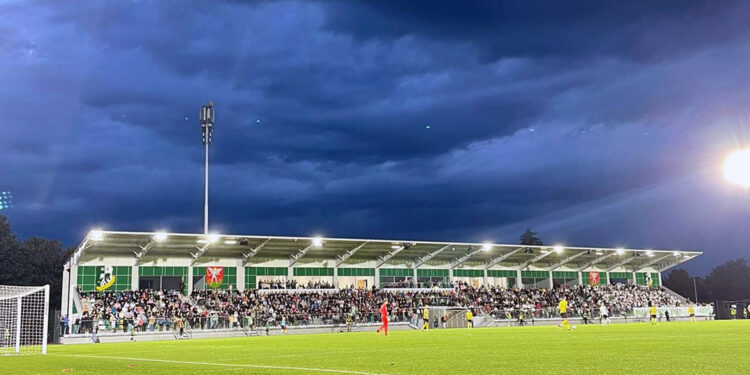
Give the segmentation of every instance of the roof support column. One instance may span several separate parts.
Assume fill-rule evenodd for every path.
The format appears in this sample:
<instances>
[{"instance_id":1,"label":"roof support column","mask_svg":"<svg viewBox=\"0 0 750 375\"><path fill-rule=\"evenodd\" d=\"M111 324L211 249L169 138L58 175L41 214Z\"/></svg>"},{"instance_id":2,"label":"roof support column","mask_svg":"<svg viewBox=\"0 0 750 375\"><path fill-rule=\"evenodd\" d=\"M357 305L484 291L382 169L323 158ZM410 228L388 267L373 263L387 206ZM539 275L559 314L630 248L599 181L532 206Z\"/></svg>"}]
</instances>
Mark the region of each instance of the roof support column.
<instances>
[{"instance_id":1,"label":"roof support column","mask_svg":"<svg viewBox=\"0 0 750 375\"><path fill-rule=\"evenodd\" d=\"M235 289L238 291L244 291L245 287L245 267L244 267L240 265L236 269L236 282Z\"/></svg>"},{"instance_id":2,"label":"roof support column","mask_svg":"<svg viewBox=\"0 0 750 375\"><path fill-rule=\"evenodd\" d=\"M69 321L72 322L74 321L73 314L73 306L76 302L73 300L74 292L78 286L77 283L78 266L74 265L71 257L69 273L70 281L68 284L67 297L67 316L69 317ZM78 311L79 314L82 314L82 311Z\"/></svg>"},{"instance_id":3,"label":"roof support column","mask_svg":"<svg viewBox=\"0 0 750 375\"><path fill-rule=\"evenodd\" d=\"M335 264L333 268L333 284L334 288L339 289L338 276L338 264Z\"/></svg>"},{"instance_id":4,"label":"roof support column","mask_svg":"<svg viewBox=\"0 0 750 375\"><path fill-rule=\"evenodd\" d=\"M583 286L583 281L582 274L579 270L579 272L577 272L578 285L581 286Z\"/></svg>"},{"instance_id":5,"label":"roof support column","mask_svg":"<svg viewBox=\"0 0 750 375\"><path fill-rule=\"evenodd\" d=\"M139 266L135 265L131 267L131 290L136 292L139 288Z\"/></svg>"},{"instance_id":6,"label":"roof support column","mask_svg":"<svg viewBox=\"0 0 750 375\"><path fill-rule=\"evenodd\" d=\"M375 270L374 284L376 288L380 288L381 287L380 282L380 267L376 267Z\"/></svg>"},{"instance_id":7,"label":"roof support column","mask_svg":"<svg viewBox=\"0 0 750 375\"><path fill-rule=\"evenodd\" d=\"M548 289L552 289L553 287L553 282L552 271L548 271Z\"/></svg>"},{"instance_id":8,"label":"roof support column","mask_svg":"<svg viewBox=\"0 0 750 375\"><path fill-rule=\"evenodd\" d=\"M515 287L518 288L523 288L522 278L521 273L522 272L521 270L517 270L516 273L516 283Z\"/></svg>"},{"instance_id":9,"label":"roof support column","mask_svg":"<svg viewBox=\"0 0 750 375\"><path fill-rule=\"evenodd\" d=\"M483 285L485 288L488 287L488 271L485 269L483 269Z\"/></svg>"},{"instance_id":10,"label":"roof support column","mask_svg":"<svg viewBox=\"0 0 750 375\"><path fill-rule=\"evenodd\" d=\"M189 295L193 292L194 287L194 283L193 278L194 280L193 268L192 266L188 266L187 273L187 287L186 294ZM239 267L242 268L244 273L244 267ZM244 277L243 279L243 286L244 284Z\"/></svg>"},{"instance_id":11,"label":"roof support column","mask_svg":"<svg viewBox=\"0 0 750 375\"><path fill-rule=\"evenodd\" d=\"M413 270L413 281L414 287L419 287L417 272L418 274L418 270L417 267L414 267Z\"/></svg>"}]
</instances>

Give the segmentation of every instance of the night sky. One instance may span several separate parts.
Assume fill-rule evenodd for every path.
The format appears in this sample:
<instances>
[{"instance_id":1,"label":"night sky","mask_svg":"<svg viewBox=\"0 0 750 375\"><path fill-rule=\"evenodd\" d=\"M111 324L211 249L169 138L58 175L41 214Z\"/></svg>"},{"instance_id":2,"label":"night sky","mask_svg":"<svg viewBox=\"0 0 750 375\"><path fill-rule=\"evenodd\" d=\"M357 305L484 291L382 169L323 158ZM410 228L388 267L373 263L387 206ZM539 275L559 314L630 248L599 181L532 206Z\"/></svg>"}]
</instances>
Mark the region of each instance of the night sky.
<instances>
[{"instance_id":1,"label":"night sky","mask_svg":"<svg viewBox=\"0 0 750 375\"><path fill-rule=\"evenodd\" d=\"M203 155L197 111L209 99L217 103L211 174L212 230L224 233L515 242L526 227L534 228L546 244L702 250L706 253L686 266L690 271L704 273L723 261L749 254L750 192L725 182L720 166L730 151L750 144L750 3L739 1L540 1L486 2L440 1L263 1L259 2L111 1L52 1L0 0L0 190L13 192L13 208L2 210L22 239L34 235L60 239L66 247L76 245L89 229L197 232L202 231Z\"/></svg>"}]
</instances>

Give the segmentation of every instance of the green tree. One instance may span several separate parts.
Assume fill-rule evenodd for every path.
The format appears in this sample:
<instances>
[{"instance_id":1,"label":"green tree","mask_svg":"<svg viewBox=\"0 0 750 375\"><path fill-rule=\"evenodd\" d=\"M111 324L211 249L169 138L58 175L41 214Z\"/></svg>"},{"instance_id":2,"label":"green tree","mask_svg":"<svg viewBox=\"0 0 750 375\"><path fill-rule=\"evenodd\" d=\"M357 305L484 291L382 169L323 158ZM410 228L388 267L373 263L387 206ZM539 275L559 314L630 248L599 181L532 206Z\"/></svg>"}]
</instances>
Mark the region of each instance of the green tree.
<instances>
[{"instance_id":1,"label":"green tree","mask_svg":"<svg viewBox=\"0 0 750 375\"><path fill-rule=\"evenodd\" d=\"M543 245L543 241L539 238L537 237L537 233L533 232L532 232L530 228L527 228L524 233L520 236L520 244L523 245L534 245L539 246Z\"/></svg>"},{"instance_id":2,"label":"green tree","mask_svg":"<svg viewBox=\"0 0 750 375\"><path fill-rule=\"evenodd\" d=\"M695 300L696 288L698 293L698 299L701 301L707 301L711 299L707 292L703 278L690 276L686 270L679 268L671 271L663 280L664 286L681 295L691 300L691 301Z\"/></svg>"},{"instance_id":3,"label":"green tree","mask_svg":"<svg viewBox=\"0 0 750 375\"><path fill-rule=\"evenodd\" d=\"M731 260L721 265L714 267L705 280L708 295L711 299L730 300L750 298L750 268L745 258L740 258L735 260Z\"/></svg>"},{"instance_id":4,"label":"green tree","mask_svg":"<svg viewBox=\"0 0 750 375\"><path fill-rule=\"evenodd\" d=\"M50 284L50 309L59 309L61 297L62 279L63 268L66 261L74 249L63 250L60 241L33 237L23 241L18 241L14 233L12 233L8 219L4 216L0 216L0 284L7 285L33 285L37 286Z\"/></svg>"}]
</instances>

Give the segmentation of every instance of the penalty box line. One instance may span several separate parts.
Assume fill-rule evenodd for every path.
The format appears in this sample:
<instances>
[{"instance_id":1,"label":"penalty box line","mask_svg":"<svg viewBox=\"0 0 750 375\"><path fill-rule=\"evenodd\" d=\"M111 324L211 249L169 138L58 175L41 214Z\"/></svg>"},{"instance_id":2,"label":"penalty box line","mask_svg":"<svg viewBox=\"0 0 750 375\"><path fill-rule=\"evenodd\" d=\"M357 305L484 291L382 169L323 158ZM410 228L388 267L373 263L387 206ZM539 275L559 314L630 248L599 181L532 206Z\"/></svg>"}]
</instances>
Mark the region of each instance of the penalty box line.
<instances>
[{"instance_id":1,"label":"penalty box line","mask_svg":"<svg viewBox=\"0 0 750 375\"><path fill-rule=\"evenodd\" d=\"M174 360L157 359L108 356L65 354L50 354L49 355L68 357L117 360L150 362L176 364L189 365L212 366L243 368L269 369L280 370L316 372L321 372L341 374L364 375L386 375L388 374L366 372L360 371L314 368L287 366L261 365L255 364L233 364L209 362L182 361Z\"/></svg>"}]
</instances>

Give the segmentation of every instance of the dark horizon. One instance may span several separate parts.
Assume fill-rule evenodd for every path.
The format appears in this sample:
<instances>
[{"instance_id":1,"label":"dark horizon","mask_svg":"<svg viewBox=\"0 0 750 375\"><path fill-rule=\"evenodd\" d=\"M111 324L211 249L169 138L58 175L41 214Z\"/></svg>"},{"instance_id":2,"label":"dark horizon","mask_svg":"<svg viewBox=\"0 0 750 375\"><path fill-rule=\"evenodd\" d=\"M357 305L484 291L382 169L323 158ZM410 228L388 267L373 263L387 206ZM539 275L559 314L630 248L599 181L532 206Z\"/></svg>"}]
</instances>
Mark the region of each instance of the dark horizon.
<instances>
[{"instance_id":1,"label":"dark horizon","mask_svg":"<svg viewBox=\"0 0 750 375\"><path fill-rule=\"evenodd\" d=\"M38 236L61 240L65 246L76 246L89 229L143 231L202 232L203 162L198 109L211 99L216 103L216 122L211 155L211 230L224 233L514 243L528 226L550 245L698 250L705 253L683 267L702 276L724 261L746 256L750 211L750 192L724 180L720 166L731 151L750 145L750 79L744 66L750 53L750 3L735 1L713 4L699 1L604 3L591 1L562 4L550 1L529 6L512 2L482 2L466 5L448 1L412 2L279 1L198 3L162 1L60 3L44 1L0 1L7 22L0 26L0 74L7 87L0 94L3 136L0 141L0 191L13 192L13 208L0 210L20 237Z\"/></svg>"}]
</instances>

